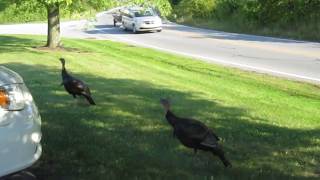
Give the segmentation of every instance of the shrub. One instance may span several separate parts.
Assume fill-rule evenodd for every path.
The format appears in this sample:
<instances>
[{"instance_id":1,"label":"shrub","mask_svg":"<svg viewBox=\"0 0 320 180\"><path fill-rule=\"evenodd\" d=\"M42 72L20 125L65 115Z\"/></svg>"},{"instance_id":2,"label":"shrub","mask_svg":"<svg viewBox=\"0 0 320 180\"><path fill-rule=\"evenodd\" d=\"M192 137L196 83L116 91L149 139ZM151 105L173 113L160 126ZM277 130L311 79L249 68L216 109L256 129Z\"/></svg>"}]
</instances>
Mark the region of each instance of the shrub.
<instances>
[{"instance_id":1,"label":"shrub","mask_svg":"<svg viewBox=\"0 0 320 180\"><path fill-rule=\"evenodd\" d=\"M215 1L213 0L182 0L176 7L176 14L180 17L186 16L194 18L208 18L212 17L215 4Z\"/></svg>"}]
</instances>

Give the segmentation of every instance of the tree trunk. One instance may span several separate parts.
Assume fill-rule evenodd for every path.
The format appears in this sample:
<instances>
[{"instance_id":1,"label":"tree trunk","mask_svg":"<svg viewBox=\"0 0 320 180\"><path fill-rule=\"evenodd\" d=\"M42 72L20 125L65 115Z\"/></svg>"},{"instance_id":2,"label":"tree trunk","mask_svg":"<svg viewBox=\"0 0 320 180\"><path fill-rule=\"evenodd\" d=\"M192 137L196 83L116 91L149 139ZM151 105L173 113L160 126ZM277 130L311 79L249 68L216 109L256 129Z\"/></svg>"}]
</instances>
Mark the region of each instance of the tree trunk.
<instances>
[{"instance_id":1,"label":"tree trunk","mask_svg":"<svg viewBox=\"0 0 320 180\"><path fill-rule=\"evenodd\" d=\"M61 42L60 36L60 32L59 7L59 3L53 3L55 4L51 4L47 5L48 17L48 29L47 40L47 44L46 46L50 48L55 48L59 46L60 46L60 40Z\"/></svg>"}]
</instances>

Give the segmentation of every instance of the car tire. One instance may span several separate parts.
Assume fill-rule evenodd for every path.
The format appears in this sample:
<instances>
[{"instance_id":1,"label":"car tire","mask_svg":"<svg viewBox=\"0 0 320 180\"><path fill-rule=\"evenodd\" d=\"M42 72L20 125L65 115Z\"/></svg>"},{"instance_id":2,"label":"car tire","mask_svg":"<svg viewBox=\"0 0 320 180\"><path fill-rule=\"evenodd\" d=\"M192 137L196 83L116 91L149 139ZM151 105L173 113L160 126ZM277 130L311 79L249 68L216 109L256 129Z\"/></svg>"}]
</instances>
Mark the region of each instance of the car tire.
<instances>
[{"instance_id":1,"label":"car tire","mask_svg":"<svg viewBox=\"0 0 320 180\"><path fill-rule=\"evenodd\" d=\"M157 32L161 32L163 30L161 29L159 30L157 30Z\"/></svg>"},{"instance_id":2,"label":"car tire","mask_svg":"<svg viewBox=\"0 0 320 180\"><path fill-rule=\"evenodd\" d=\"M124 31L127 31L127 29L123 21L122 24Z\"/></svg>"}]
</instances>

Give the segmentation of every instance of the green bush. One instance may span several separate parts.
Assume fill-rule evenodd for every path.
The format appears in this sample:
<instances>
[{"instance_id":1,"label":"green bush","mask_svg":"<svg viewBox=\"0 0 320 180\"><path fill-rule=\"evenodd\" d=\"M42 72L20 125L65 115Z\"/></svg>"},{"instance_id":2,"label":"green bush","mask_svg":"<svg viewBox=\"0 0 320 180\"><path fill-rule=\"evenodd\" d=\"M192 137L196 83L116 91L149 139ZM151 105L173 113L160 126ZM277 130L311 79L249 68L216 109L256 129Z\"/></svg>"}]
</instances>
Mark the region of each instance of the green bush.
<instances>
[{"instance_id":1,"label":"green bush","mask_svg":"<svg viewBox=\"0 0 320 180\"><path fill-rule=\"evenodd\" d=\"M0 0L0 23L20 23L24 22L45 21L47 18L47 11L45 6L37 0L27 0L29 1L21 0ZM89 16L93 15L97 11L104 10L110 7L114 6L116 1L106 0L97 0L93 1L82 1L82 3L75 1L67 6L61 5L60 8L61 18L66 19L75 19L79 18L83 16Z\"/></svg>"},{"instance_id":2,"label":"green bush","mask_svg":"<svg viewBox=\"0 0 320 180\"><path fill-rule=\"evenodd\" d=\"M171 0L171 2L174 6L174 11L177 16L177 20L181 22L202 20L212 24L210 21L221 21L222 23L231 24L234 29L250 33L257 31L262 32L259 34L270 34L281 35L300 38L301 37L308 37L306 39L319 40L320 13L320 0L245 0Z\"/></svg>"},{"instance_id":3,"label":"green bush","mask_svg":"<svg viewBox=\"0 0 320 180\"><path fill-rule=\"evenodd\" d=\"M40 21L45 19L46 17L46 11L45 7L41 4L37 3L37 0L30 0L28 1L18 1L15 3L8 3L10 2L4 3L7 1L3 1L1 5L0 19L0 23L6 23L23 22Z\"/></svg>"},{"instance_id":4,"label":"green bush","mask_svg":"<svg viewBox=\"0 0 320 180\"><path fill-rule=\"evenodd\" d=\"M252 0L248 1L236 0L186 0L176 1L170 0L174 4L178 3L175 7L175 11L178 16L188 16L198 18L203 18L214 17L220 19L227 19L231 18L235 16L241 16L246 20L255 21L262 25L282 23L283 24L296 22L317 19L320 17L320 0L267 0L269 1L261 0Z\"/></svg>"},{"instance_id":5,"label":"green bush","mask_svg":"<svg viewBox=\"0 0 320 180\"><path fill-rule=\"evenodd\" d=\"M180 17L202 18L210 18L213 14L213 13L215 6L215 1L211 0L182 0L176 7L176 14Z\"/></svg>"}]
</instances>

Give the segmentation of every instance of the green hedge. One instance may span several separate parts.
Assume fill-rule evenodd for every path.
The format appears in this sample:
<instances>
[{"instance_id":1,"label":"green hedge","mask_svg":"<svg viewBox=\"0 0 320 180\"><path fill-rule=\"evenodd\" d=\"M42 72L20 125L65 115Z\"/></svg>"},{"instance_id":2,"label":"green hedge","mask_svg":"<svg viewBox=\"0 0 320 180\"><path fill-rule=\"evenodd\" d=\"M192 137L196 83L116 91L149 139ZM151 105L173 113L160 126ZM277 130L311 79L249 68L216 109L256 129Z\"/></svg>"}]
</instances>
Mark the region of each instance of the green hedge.
<instances>
[{"instance_id":1,"label":"green hedge","mask_svg":"<svg viewBox=\"0 0 320 180\"><path fill-rule=\"evenodd\" d=\"M43 21L47 20L47 11L45 6L37 0L0 0L0 23L19 23L39 21ZM76 19L84 16L86 17L92 15L97 11L104 10L116 4L115 1L107 0L96 0L94 1L83 1L83 3L78 3L77 1L73 1L77 3L69 4L68 8L62 4L60 10L62 18L67 19Z\"/></svg>"},{"instance_id":2,"label":"green hedge","mask_svg":"<svg viewBox=\"0 0 320 180\"><path fill-rule=\"evenodd\" d=\"M134 4L140 5L143 4L153 6L160 11L161 15L165 17L170 15L172 11L172 8L169 0L129 0L125 1L105 0L96 0L92 1L81 1L81 4L79 1L75 1L67 7L62 5L61 8L61 14L62 18L72 19L77 18L85 13L86 15L96 13L94 12L105 10L111 7L123 5ZM47 12L45 6L38 1L40 0L0 0L0 23L19 23L23 22L44 21L47 19Z\"/></svg>"},{"instance_id":3,"label":"green hedge","mask_svg":"<svg viewBox=\"0 0 320 180\"><path fill-rule=\"evenodd\" d=\"M315 20L320 18L320 0L252 0L184 0L177 1L171 0L171 3L176 4L175 9L176 14L181 17L186 16L197 18L204 18L213 17L221 19L230 18L230 17L239 16L239 15L247 20L254 21L260 24L267 25L265 24L284 23L289 23L302 21L309 20Z\"/></svg>"},{"instance_id":4,"label":"green hedge","mask_svg":"<svg viewBox=\"0 0 320 180\"><path fill-rule=\"evenodd\" d=\"M307 39L320 40L320 0L170 0L174 7L174 16L171 17L176 19L177 21L186 22L198 19L210 21L218 21L233 24L234 29L243 29L248 32L254 31L257 29L268 29L269 32L276 31L282 31L285 33L288 31L294 32L293 34L308 36Z\"/></svg>"},{"instance_id":5,"label":"green hedge","mask_svg":"<svg viewBox=\"0 0 320 180\"><path fill-rule=\"evenodd\" d=\"M1 0L0 7L0 23L8 23L23 22L40 21L46 19L46 11L45 7L41 4L38 3L37 0L19 1L13 1L9 2L9 0Z\"/></svg>"}]
</instances>

